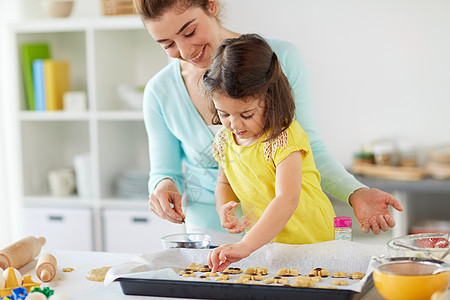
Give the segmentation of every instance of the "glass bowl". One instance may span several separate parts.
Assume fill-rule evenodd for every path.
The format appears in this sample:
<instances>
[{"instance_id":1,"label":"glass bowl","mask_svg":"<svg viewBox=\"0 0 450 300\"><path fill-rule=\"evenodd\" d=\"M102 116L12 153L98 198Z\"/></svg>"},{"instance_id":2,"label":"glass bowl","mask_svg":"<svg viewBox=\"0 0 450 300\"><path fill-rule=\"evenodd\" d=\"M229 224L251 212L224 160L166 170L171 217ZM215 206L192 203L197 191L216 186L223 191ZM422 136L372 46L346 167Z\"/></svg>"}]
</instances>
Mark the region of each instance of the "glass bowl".
<instances>
[{"instance_id":1,"label":"glass bowl","mask_svg":"<svg viewBox=\"0 0 450 300\"><path fill-rule=\"evenodd\" d=\"M165 236L161 238L161 241L164 249L177 248L205 249L209 248L210 244L210 236L205 234L191 233L184 233L182 234L174 234Z\"/></svg>"},{"instance_id":2,"label":"glass bowl","mask_svg":"<svg viewBox=\"0 0 450 300\"><path fill-rule=\"evenodd\" d=\"M394 238L388 241L388 252L390 257L411 257L428 258L440 260L450 263L449 245L450 233L425 233L421 234L413 234Z\"/></svg>"}]
</instances>

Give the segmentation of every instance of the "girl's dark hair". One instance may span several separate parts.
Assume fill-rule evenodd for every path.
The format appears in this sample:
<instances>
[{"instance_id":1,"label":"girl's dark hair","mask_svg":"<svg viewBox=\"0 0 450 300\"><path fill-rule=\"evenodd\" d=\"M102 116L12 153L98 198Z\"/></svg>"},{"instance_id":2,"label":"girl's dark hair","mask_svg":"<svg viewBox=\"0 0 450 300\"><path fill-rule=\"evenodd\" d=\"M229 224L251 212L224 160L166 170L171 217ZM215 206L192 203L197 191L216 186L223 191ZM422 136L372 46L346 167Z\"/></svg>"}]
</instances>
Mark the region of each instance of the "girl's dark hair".
<instances>
[{"instance_id":1,"label":"girl's dark hair","mask_svg":"<svg viewBox=\"0 0 450 300\"><path fill-rule=\"evenodd\" d=\"M266 139L267 142L275 138L290 126L294 117L295 104L288 79L283 72L276 55L266 41L260 36L256 34L245 34L237 38L227 39L218 47L209 70L202 76L206 91L213 96L215 92L244 102L259 97L265 100L265 106L263 132L270 130ZM212 104L213 124L220 124L220 120L217 112Z\"/></svg>"},{"instance_id":2,"label":"girl's dark hair","mask_svg":"<svg viewBox=\"0 0 450 300\"><path fill-rule=\"evenodd\" d=\"M134 4L136 11L139 15L143 21L155 20L159 18L168 10L174 7L179 9L182 11L188 8L193 7L199 7L207 11L209 2L208 0L134 0Z\"/></svg>"}]
</instances>

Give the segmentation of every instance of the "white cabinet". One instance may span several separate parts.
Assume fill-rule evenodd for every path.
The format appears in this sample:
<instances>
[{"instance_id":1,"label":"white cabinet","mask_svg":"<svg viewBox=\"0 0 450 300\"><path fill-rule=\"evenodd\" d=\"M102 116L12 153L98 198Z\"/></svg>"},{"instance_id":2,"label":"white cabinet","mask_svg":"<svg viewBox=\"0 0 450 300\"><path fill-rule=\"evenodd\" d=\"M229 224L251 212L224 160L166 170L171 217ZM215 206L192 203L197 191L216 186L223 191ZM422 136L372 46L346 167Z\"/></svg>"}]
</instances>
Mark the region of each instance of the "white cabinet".
<instances>
[{"instance_id":1,"label":"white cabinet","mask_svg":"<svg viewBox=\"0 0 450 300\"><path fill-rule=\"evenodd\" d=\"M11 101L17 103L11 113L16 122L10 129L15 131L13 145L18 150L13 159L15 167L10 179L13 184L17 215L23 208L50 207L67 211L88 208L92 216L91 232L94 250L105 250L103 243L105 233L102 224L102 210L110 208L121 210L131 209L148 212L147 194L129 199L117 192L117 183L122 174L130 171L149 174L148 144L142 113L138 106L131 106L119 96L117 89L119 85L144 86L148 80L169 62L164 50L147 34L138 16L110 16L91 18L45 19L15 24L10 28L14 59L11 80L13 88ZM42 42L49 44L52 58L70 61L71 90L85 92L87 101L87 110L79 112L62 111L40 112L28 110L22 73L20 44ZM89 153L90 162L87 166L91 191L88 197L80 197L76 194L63 197L55 197L50 194L47 182L47 175L52 169L74 168L74 158ZM21 235L25 234L24 228L33 228L33 223L43 216L17 222L22 229ZM51 236L56 233L63 238L64 232L52 231L50 226L42 232L35 232L36 235ZM143 230L136 231L136 241L142 236ZM145 230L155 230L149 222ZM39 213L29 209L28 214Z\"/></svg>"},{"instance_id":2,"label":"white cabinet","mask_svg":"<svg viewBox=\"0 0 450 300\"><path fill-rule=\"evenodd\" d=\"M162 250L161 237L170 234L185 232L184 225L179 225L169 222L158 217L149 211L104 209L103 214L104 238L104 250L113 252L136 253L144 253L154 251Z\"/></svg>"},{"instance_id":3,"label":"white cabinet","mask_svg":"<svg viewBox=\"0 0 450 300\"><path fill-rule=\"evenodd\" d=\"M93 251L92 211L88 208L82 208L60 209L41 207L43 208L34 208L28 207L24 209L24 232L26 236L30 235L38 237L43 235L46 239L46 243L43 248L54 250Z\"/></svg>"}]
</instances>

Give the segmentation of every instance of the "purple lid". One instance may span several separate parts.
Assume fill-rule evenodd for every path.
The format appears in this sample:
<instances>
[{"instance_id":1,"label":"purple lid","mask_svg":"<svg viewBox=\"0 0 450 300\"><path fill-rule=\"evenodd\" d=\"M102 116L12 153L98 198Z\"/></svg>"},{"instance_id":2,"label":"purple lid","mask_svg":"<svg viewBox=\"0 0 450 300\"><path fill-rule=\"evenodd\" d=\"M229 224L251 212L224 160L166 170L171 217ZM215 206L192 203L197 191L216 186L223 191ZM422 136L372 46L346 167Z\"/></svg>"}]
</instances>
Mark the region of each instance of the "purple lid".
<instances>
[{"instance_id":1,"label":"purple lid","mask_svg":"<svg viewBox=\"0 0 450 300\"><path fill-rule=\"evenodd\" d=\"M350 217L343 216L341 217L335 217L334 220L334 226L335 228L346 227L352 227L352 218Z\"/></svg>"}]
</instances>

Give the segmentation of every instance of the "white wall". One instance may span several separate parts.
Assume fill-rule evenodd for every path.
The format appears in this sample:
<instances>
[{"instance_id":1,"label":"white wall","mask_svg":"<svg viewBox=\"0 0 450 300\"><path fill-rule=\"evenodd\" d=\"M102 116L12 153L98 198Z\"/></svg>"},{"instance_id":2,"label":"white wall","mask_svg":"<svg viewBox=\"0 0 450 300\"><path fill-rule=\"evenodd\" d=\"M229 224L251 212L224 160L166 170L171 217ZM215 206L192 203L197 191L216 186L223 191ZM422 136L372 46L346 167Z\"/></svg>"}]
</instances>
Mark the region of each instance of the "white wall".
<instances>
[{"instance_id":1,"label":"white wall","mask_svg":"<svg viewBox=\"0 0 450 300\"><path fill-rule=\"evenodd\" d=\"M8 58L7 60L8 47L4 45L8 45L7 23L14 18L16 10L11 8L10 1L0 0L0 45L2 45L0 48L0 101L0 249L11 242L12 234L10 224L12 218L10 217L11 213L9 202L9 186L7 180L7 164L8 160L7 149L8 123L11 117L7 114L8 110L7 81L9 67L8 66Z\"/></svg>"},{"instance_id":2,"label":"white wall","mask_svg":"<svg viewBox=\"0 0 450 300\"><path fill-rule=\"evenodd\" d=\"M382 137L395 137L413 141L423 148L450 141L450 122L447 117L450 106L450 1L446 0L284 0L222 0L225 9L224 24L239 33L254 32L291 41L297 44L306 59L311 76L313 92L319 128L323 138L328 146L341 162L350 166L353 151L357 151L362 142ZM6 127L12 119L4 112L12 110L4 108L11 104L7 96L8 47L2 46L8 44L6 24L18 18L38 18L43 16L39 6L40 1L32 0L9 1L0 0L0 83L0 247L11 239L8 216L11 209L8 205L8 198L5 169L9 147L5 147L4 138L8 133ZM73 16L100 15L99 1L77 0Z\"/></svg>"},{"instance_id":3,"label":"white wall","mask_svg":"<svg viewBox=\"0 0 450 300\"><path fill-rule=\"evenodd\" d=\"M8 221L6 218L8 210L6 193L5 188L6 184L5 183L6 178L5 175L5 159L4 148L5 142L3 138L4 136L4 123L0 121L0 228L3 228L7 230L0 230L0 246L6 243L9 239L9 227L7 227ZM3 108L4 98L3 94L0 94L0 120L3 120L3 112L6 110ZM3 20L3 16L4 8L3 1L0 1L0 20ZM0 24L0 41L3 46L3 24ZM0 72L0 91L4 90L3 89L3 72ZM2 48L5 48L0 46L0 59L3 58L3 52Z\"/></svg>"},{"instance_id":4,"label":"white wall","mask_svg":"<svg viewBox=\"0 0 450 300\"><path fill-rule=\"evenodd\" d=\"M223 22L227 27L240 33L253 32L290 41L297 45L305 58L310 72L319 128L322 136L328 146L340 161L346 165L351 165L352 153L356 152L362 143L373 139L391 137L412 141L423 148L450 141L450 121L447 116L450 111L450 0L372 0L368 1L352 0L222 0L225 11Z\"/></svg>"}]
</instances>

